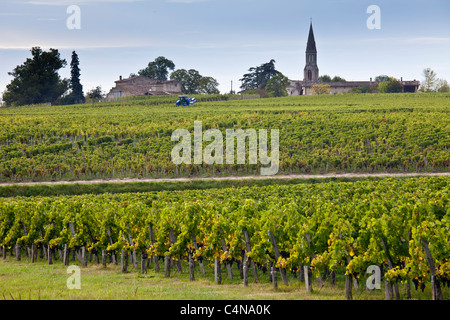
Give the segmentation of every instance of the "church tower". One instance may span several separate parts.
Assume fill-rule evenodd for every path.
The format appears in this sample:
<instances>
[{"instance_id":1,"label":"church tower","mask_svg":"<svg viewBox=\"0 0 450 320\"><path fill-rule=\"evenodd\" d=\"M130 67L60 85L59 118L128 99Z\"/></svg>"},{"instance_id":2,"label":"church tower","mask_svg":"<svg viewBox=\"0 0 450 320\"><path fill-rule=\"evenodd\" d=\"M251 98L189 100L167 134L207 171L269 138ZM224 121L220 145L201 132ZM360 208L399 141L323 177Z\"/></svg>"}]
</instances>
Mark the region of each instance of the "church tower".
<instances>
[{"instance_id":1,"label":"church tower","mask_svg":"<svg viewBox=\"0 0 450 320\"><path fill-rule=\"evenodd\" d=\"M310 27L307 45L306 52L306 64L304 70L304 82L312 81L314 82L318 81L319 75L319 70L317 64L317 53L315 40L313 30L312 23L311 21Z\"/></svg>"}]
</instances>

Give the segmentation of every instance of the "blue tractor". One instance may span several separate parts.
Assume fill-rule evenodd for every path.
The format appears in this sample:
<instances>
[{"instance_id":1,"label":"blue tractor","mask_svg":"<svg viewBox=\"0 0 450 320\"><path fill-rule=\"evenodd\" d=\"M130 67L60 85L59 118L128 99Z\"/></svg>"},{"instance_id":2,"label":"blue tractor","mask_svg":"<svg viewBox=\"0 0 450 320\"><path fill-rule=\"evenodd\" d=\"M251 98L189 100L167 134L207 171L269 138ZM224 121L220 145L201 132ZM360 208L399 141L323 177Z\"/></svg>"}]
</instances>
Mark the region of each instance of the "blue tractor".
<instances>
[{"instance_id":1,"label":"blue tractor","mask_svg":"<svg viewBox=\"0 0 450 320\"><path fill-rule=\"evenodd\" d=\"M186 96L179 96L179 100L176 103L177 106L188 106L193 105L197 102L196 98L190 98Z\"/></svg>"}]
</instances>

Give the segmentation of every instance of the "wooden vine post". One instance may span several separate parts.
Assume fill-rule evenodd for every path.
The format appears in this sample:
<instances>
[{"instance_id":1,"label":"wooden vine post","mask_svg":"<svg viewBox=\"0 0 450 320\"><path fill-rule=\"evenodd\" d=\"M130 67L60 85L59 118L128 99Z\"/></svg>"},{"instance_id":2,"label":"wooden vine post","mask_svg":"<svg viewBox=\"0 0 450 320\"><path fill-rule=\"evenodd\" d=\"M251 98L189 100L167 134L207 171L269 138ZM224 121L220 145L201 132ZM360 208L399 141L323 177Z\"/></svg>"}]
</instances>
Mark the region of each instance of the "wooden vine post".
<instances>
[{"instance_id":1,"label":"wooden vine post","mask_svg":"<svg viewBox=\"0 0 450 320\"><path fill-rule=\"evenodd\" d=\"M114 243L112 236L112 232L111 227L108 227L107 232L110 241L110 245L113 245ZM112 252L111 255L111 260L114 265L118 265L116 253L114 252Z\"/></svg>"},{"instance_id":2,"label":"wooden vine post","mask_svg":"<svg viewBox=\"0 0 450 320\"><path fill-rule=\"evenodd\" d=\"M429 266L431 277L432 299L435 300L442 300L443 298L440 283L436 278L436 267L427 241L426 240L422 240L422 244L424 249L427 260Z\"/></svg>"},{"instance_id":3,"label":"wooden vine post","mask_svg":"<svg viewBox=\"0 0 450 320\"><path fill-rule=\"evenodd\" d=\"M309 284L310 288L308 288L308 291L313 291L312 286L312 273L309 267L308 270ZM309 234L307 232L305 235L308 243L308 247L311 248L311 238ZM318 286L321 287L323 286L322 281L320 273L317 278ZM311 252L311 261L315 259L316 257L315 253L313 252Z\"/></svg>"},{"instance_id":4,"label":"wooden vine post","mask_svg":"<svg viewBox=\"0 0 450 320\"><path fill-rule=\"evenodd\" d=\"M176 241L176 238L172 227L171 229L170 227L169 236L171 244L172 245L174 245ZM178 260L176 260L175 265L176 263L177 271L178 273L182 273L182 269L181 262Z\"/></svg>"},{"instance_id":5,"label":"wooden vine post","mask_svg":"<svg viewBox=\"0 0 450 320\"><path fill-rule=\"evenodd\" d=\"M271 275L272 283L275 290L279 289L278 288L277 275L277 269L274 265L272 268L271 266L271 272L270 270Z\"/></svg>"},{"instance_id":6,"label":"wooden vine post","mask_svg":"<svg viewBox=\"0 0 450 320\"><path fill-rule=\"evenodd\" d=\"M215 284L221 284L222 280L221 273L221 267L220 258L218 258L216 257L214 261L214 274Z\"/></svg>"},{"instance_id":7,"label":"wooden vine post","mask_svg":"<svg viewBox=\"0 0 450 320\"><path fill-rule=\"evenodd\" d=\"M203 259L200 255L199 260L199 267L202 274L203 275L205 275L205 270L203 262ZM194 248L197 252L199 249L199 248L198 244L196 240L196 236L193 232L192 235L192 239L194 247Z\"/></svg>"},{"instance_id":8,"label":"wooden vine post","mask_svg":"<svg viewBox=\"0 0 450 320\"><path fill-rule=\"evenodd\" d=\"M85 225L88 232L89 237L92 245L93 245L97 242L94 238L92 234L88 224L87 223L83 224ZM97 264L99 264L99 257L96 249L94 249L93 252L94 258Z\"/></svg>"},{"instance_id":9,"label":"wooden vine post","mask_svg":"<svg viewBox=\"0 0 450 320\"><path fill-rule=\"evenodd\" d=\"M244 252L243 262L242 260L243 266L243 274L244 286L248 286L248 268L249 264L247 260L249 260Z\"/></svg>"},{"instance_id":10,"label":"wooden vine post","mask_svg":"<svg viewBox=\"0 0 450 320\"><path fill-rule=\"evenodd\" d=\"M233 278L231 264L227 261L225 262L228 274L228 277L231 281ZM222 249L224 253L224 254L228 252L228 249L224 238L222 238L221 241L222 245Z\"/></svg>"},{"instance_id":11,"label":"wooden vine post","mask_svg":"<svg viewBox=\"0 0 450 320\"><path fill-rule=\"evenodd\" d=\"M158 262L158 257L152 253L152 259L154 263L155 272L160 272L159 261ZM155 239L152 226L150 223L148 226L149 230L150 238L152 246L156 245L155 244Z\"/></svg>"},{"instance_id":12,"label":"wooden vine post","mask_svg":"<svg viewBox=\"0 0 450 320\"><path fill-rule=\"evenodd\" d=\"M15 253L16 259L17 261L21 261L21 248L19 244L16 244L15 247Z\"/></svg>"},{"instance_id":13,"label":"wooden vine post","mask_svg":"<svg viewBox=\"0 0 450 320\"><path fill-rule=\"evenodd\" d=\"M313 291L312 286L310 274L310 267L308 266L303 266L303 276L305 283L305 288L307 293L309 293Z\"/></svg>"},{"instance_id":14,"label":"wooden vine post","mask_svg":"<svg viewBox=\"0 0 450 320\"><path fill-rule=\"evenodd\" d=\"M248 262L249 262L252 269L253 274L254 278L254 282L257 283L259 280L257 271L256 266L254 262L251 258L247 258ZM246 244L246 250L247 254L250 253L251 253L251 249L250 238L247 230L245 228L243 231Z\"/></svg>"},{"instance_id":15,"label":"wooden vine post","mask_svg":"<svg viewBox=\"0 0 450 320\"><path fill-rule=\"evenodd\" d=\"M31 261L32 263L36 262L37 258L37 250L36 245L34 242L31 247Z\"/></svg>"},{"instance_id":16,"label":"wooden vine post","mask_svg":"<svg viewBox=\"0 0 450 320\"><path fill-rule=\"evenodd\" d=\"M192 252L190 251L188 255L189 263L189 269L190 281L195 281L194 268L194 261Z\"/></svg>"},{"instance_id":17,"label":"wooden vine post","mask_svg":"<svg viewBox=\"0 0 450 320\"><path fill-rule=\"evenodd\" d=\"M121 252L121 272L125 273L126 271L127 273L128 261L128 254L126 250L122 249Z\"/></svg>"},{"instance_id":18,"label":"wooden vine post","mask_svg":"<svg viewBox=\"0 0 450 320\"><path fill-rule=\"evenodd\" d=\"M385 294L385 299L387 300L391 300L392 298L392 292L395 296L395 300L400 300L400 295L398 285L397 283L393 284L389 283L391 282L386 281L385 284L385 289L386 287ZM392 260L386 243L383 238L381 240L382 246L386 256L388 262L388 266L391 271L394 268Z\"/></svg>"},{"instance_id":19,"label":"wooden vine post","mask_svg":"<svg viewBox=\"0 0 450 320\"><path fill-rule=\"evenodd\" d=\"M132 262L134 266L134 268L137 268L137 261L136 250L134 248L134 243L130 233L128 233L128 238L130 243L133 248L133 249L130 256L131 256Z\"/></svg>"},{"instance_id":20,"label":"wooden vine post","mask_svg":"<svg viewBox=\"0 0 450 320\"><path fill-rule=\"evenodd\" d=\"M48 245L47 256L48 264L51 265L53 264L52 257L52 250L50 246L51 245Z\"/></svg>"},{"instance_id":21,"label":"wooden vine post","mask_svg":"<svg viewBox=\"0 0 450 320\"><path fill-rule=\"evenodd\" d=\"M271 240L275 255L275 256L277 262L280 256L280 255L275 239L274 235L271 230L270 232L269 230L269 235ZM279 269L280 269L281 278L282 278L284 284L286 285L290 284L288 283L288 279L285 268L280 267Z\"/></svg>"},{"instance_id":22,"label":"wooden vine post","mask_svg":"<svg viewBox=\"0 0 450 320\"><path fill-rule=\"evenodd\" d=\"M347 300L352 300L352 275L347 272L345 274L345 296ZM350 257L347 257L347 264L351 261Z\"/></svg>"},{"instance_id":23,"label":"wooden vine post","mask_svg":"<svg viewBox=\"0 0 450 320\"><path fill-rule=\"evenodd\" d=\"M164 257L164 276L167 278L171 277L170 276L170 271L171 265L170 267L171 261L170 263L171 258L170 254L166 253Z\"/></svg>"}]
</instances>

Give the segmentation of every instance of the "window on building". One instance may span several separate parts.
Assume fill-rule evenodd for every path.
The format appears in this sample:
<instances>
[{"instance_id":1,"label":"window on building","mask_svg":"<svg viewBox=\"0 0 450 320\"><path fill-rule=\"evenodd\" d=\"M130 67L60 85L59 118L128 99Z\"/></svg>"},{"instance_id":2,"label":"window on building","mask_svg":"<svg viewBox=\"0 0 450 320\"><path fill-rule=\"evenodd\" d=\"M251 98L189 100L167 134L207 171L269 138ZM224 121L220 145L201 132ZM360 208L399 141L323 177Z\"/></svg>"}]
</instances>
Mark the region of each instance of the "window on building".
<instances>
[{"instance_id":1,"label":"window on building","mask_svg":"<svg viewBox=\"0 0 450 320\"><path fill-rule=\"evenodd\" d=\"M308 80L312 80L312 71L310 70L308 70Z\"/></svg>"}]
</instances>

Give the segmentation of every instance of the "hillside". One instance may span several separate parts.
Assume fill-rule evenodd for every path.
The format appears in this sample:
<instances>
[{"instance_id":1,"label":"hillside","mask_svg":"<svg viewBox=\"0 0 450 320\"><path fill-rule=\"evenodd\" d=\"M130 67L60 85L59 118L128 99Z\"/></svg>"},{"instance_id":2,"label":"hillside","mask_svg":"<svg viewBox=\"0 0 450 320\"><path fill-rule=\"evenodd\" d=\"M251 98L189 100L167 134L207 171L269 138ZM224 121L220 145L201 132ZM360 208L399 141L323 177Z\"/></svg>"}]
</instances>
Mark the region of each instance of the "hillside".
<instances>
[{"instance_id":1,"label":"hillside","mask_svg":"<svg viewBox=\"0 0 450 320\"><path fill-rule=\"evenodd\" d=\"M260 171L261 164L229 165L175 165L171 160L171 152L176 143L170 140L175 129L186 129L193 133L194 121L202 121L203 129L218 128L225 134L225 129L279 129L280 153L280 165L278 174L294 174L398 172L448 172L450 165L450 94L376 94L372 95L305 96L267 99L212 101L218 97L205 98L192 107L177 107L168 100L152 97L117 102L66 106L9 108L0 110L0 159L0 182L21 181L76 180L115 178L153 178L257 175Z\"/></svg>"}]
</instances>

